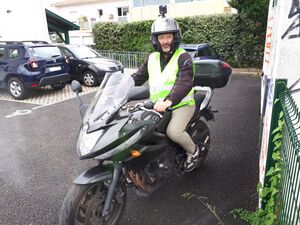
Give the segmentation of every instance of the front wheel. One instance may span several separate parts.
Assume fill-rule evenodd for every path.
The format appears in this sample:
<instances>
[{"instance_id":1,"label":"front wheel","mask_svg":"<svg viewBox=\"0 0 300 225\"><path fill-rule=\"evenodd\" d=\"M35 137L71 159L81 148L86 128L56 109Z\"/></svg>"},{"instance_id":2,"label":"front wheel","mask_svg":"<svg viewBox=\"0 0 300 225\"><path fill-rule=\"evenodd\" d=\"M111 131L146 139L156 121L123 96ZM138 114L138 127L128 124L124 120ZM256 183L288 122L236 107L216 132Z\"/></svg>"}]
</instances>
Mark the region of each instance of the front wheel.
<instances>
[{"instance_id":1,"label":"front wheel","mask_svg":"<svg viewBox=\"0 0 300 225\"><path fill-rule=\"evenodd\" d=\"M203 165L208 153L210 145L210 132L208 127L205 122L201 121L203 120L198 120L193 126L188 129L188 132L195 144L197 144L198 147L200 151L199 157L198 159L196 168L197 168Z\"/></svg>"},{"instance_id":2,"label":"front wheel","mask_svg":"<svg viewBox=\"0 0 300 225\"><path fill-rule=\"evenodd\" d=\"M95 73L91 71L87 71L83 73L83 81L84 85L85 85L89 87L93 87L99 84L98 83L97 77Z\"/></svg>"},{"instance_id":3,"label":"front wheel","mask_svg":"<svg viewBox=\"0 0 300 225\"><path fill-rule=\"evenodd\" d=\"M113 197L109 214L106 218L102 217L102 214L106 197L108 192L108 183L104 182L99 183L89 184L83 185L73 184L66 197L63 203L60 214L59 219L59 225L117 225L121 218L123 214L125 207L127 199L126 187L124 182L120 182L117 186Z\"/></svg>"}]
</instances>

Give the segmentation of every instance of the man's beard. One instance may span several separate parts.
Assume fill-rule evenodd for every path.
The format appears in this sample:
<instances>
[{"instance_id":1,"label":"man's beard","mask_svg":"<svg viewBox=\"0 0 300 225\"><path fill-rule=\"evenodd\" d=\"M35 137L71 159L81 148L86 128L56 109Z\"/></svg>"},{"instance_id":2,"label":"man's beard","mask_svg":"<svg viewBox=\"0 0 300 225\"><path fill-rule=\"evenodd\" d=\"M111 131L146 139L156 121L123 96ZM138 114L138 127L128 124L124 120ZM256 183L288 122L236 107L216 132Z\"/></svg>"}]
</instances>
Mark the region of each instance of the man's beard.
<instances>
[{"instance_id":1,"label":"man's beard","mask_svg":"<svg viewBox=\"0 0 300 225\"><path fill-rule=\"evenodd\" d=\"M167 54L168 53L171 51L171 44L166 44L162 46L162 48L163 52Z\"/></svg>"}]
</instances>

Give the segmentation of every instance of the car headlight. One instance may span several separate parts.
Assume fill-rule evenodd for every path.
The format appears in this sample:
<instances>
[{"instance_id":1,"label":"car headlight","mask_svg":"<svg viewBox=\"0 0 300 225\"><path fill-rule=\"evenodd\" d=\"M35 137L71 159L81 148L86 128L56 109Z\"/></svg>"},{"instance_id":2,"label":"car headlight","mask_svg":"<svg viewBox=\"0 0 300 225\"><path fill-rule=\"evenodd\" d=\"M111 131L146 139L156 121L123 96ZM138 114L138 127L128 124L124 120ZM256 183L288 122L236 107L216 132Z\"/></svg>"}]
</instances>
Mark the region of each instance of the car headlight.
<instances>
[{"instance_id":1,"label":"car headlight","mask_svg":"<svg viewBox=\"0 0 300 225\"><path fill-rule=\"evenodd\" d=\"M100 70L106 71L110 71L111 70L110 67L104 64L95 64L96 67Z\"/></svg>"},{"instance_id":2,"label":"car headlight","mask_svg":"<svg viewBox=\"0 0 300 225\"><path fill-rule=\"evenodd\" d=\"M82 156L86 155L92 152L93 147L94 147L97 142L98 139L102 136L103 132L103 130L99 130L89 133L86 132L88 128L88 127L86 124L81 130L78 138L77 145L77 150L79 155Z\"/></svg>"}]
</instances>

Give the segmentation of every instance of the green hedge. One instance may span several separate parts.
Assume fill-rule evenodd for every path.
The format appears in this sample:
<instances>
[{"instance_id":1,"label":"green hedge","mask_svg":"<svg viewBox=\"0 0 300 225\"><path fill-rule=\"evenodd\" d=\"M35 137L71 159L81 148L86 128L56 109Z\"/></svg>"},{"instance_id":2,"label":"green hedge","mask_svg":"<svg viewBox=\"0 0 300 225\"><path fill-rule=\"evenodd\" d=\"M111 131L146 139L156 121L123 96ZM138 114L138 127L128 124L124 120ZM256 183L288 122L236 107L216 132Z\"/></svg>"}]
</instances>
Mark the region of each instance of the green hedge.
<instances>
[{"instance_id":1,"label":"green hedge","mask_svg":"<svg viewBox=\"0 0 300 225\"><path fill-rule=\"evenodd\" d=\"M212 16L197 16L180 18L176 18L181 29L182 38L182 42L187 44L192 43L209 43L223 56L225 61L235 67L254 67L261 68L263 59L263 52L265 33L257 29L258 25L251 20L243 19L237 15L214 15ZM94 27L93 32L95 44L97 49L119 51L132 51L149 52L154 51L150 42L150 35L152 20L127 23L97 23Z\"/></svg>"}]
</instances>

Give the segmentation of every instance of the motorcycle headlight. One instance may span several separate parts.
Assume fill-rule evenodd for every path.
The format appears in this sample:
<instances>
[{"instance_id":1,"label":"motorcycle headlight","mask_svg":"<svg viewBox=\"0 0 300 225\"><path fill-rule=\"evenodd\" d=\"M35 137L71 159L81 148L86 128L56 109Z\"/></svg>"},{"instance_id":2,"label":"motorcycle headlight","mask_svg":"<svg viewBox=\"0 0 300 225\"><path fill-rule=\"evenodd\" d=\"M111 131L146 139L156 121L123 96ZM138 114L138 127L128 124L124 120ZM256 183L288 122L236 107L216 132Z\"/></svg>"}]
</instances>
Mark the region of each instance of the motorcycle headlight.
<instances>
[{"instance_id":1,"label":"motorcycle headlight","mask_svg":"<svg viewBox=\"0 0 300 225\"><path fill-rule=\"evenodd\" d=\"M77 145L78 154L81 156L87 155L87 154L91 153L92 150L96 143L99 138L103 134L103 130L98 130L90 133L86 133L88 127L86 124L81 130L78 138Z\"/></svg>"}]
</instances>

